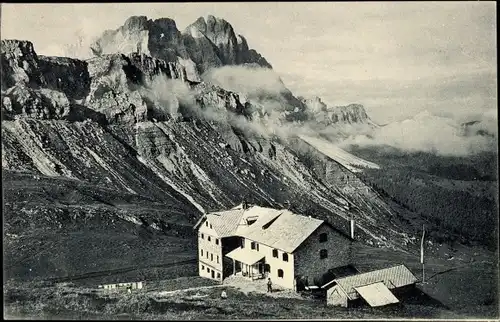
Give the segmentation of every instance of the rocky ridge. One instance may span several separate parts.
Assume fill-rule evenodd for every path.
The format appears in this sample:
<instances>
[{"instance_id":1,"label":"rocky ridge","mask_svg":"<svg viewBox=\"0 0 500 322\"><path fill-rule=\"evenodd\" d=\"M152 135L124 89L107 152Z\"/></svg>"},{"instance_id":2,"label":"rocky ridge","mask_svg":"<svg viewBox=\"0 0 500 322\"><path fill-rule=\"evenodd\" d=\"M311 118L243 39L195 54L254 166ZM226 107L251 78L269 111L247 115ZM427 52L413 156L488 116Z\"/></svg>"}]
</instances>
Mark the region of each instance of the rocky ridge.
<instances>
[{"instance_id":1,"label":"rocky ridge","mask_svg":"<svg viewBox=\"0 0 500 322\"><path fill-rule=\"evenodd\" d=\"M276 137L266 137L247 131L245 126L254 116L255 106L241 95L195 79L181 61L158 58L142 53L102 53L97 57L84 61L66 58L38 56L29 41L2 41L2 169L13 174L30 174L38 178L49 178L111 189L128 200L130 196L169 206L155 212L154 219L160 218L170 223L191 226L202 212L232 207L243 199L263 206L284 207L288 202L293 210L325 219L344 230L348 229L348 218L355 215L358 225L357 238L369 243L394 247L414 243L399 218L379 196L347 169L299 140L295 143ZM41 226L56 231L65 229L65 221L37 221L36 213L50 214L56 207L58 213L71 213L75 209L57 196L48 196L51 202L33 203L33 196L9 195L5 200L9 233L35 233L28 230L24 232L15 223L20 213L28 211ZM85 204L81 207L102 208L111 213L132 218L137 215L116 205L124 201L103 202L101 196L91 206ZM154 23L162 31L171 31L165 42L176 44L180 36L169 19ZM142 35L148 20L132 18L127 21L125 29ZM223 23L217 28L217 22L206 29L216 31L222 28L229 36L232 30ZM225 44L233 38L215 37L212 33L204 31L219 44ZM221 50L223 59L238 62L240 58ZM165 47L158 52L183 52L176 47ZM116 37L116 32L107 32L108 38ZM142 221L154 220L143 214Z\"/></svg>"},{"instance_id":2,"label":"rocky ridge","mask_svg":"<svg viewBox=\"0 0 500 322\"><path fill-rule=\"evenodd\" d=\"M302 97L298 98L307 106L307 110L310 118L326 125L347 124L365 124L373 126L377 126L370 118L367 114L363 106L359 104L351 104L344 106L335 106L331 107L326 104L318 97L308 99Z\"/></svg>"}]
</instances>

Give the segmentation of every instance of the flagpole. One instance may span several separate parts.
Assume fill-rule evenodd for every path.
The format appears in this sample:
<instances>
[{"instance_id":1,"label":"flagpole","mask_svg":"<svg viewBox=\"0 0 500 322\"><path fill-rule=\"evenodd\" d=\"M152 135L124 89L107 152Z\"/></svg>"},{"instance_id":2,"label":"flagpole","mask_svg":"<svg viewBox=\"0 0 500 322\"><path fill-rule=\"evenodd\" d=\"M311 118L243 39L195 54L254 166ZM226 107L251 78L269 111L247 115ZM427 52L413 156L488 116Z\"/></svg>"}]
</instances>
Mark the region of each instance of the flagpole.
<instances>
[{"instance_id":1,"label":"flagpole","mask_svg":"<svg viewBox=\"0 0 500 322\"><path fill-rule=\"evenodd\" d=\"M422 282L424 285L425 281L425 270L424 253L424 247L425 229L425 225L423 224L422 238L421 241L421 256L420 260L422 265Z\"/></svg>"}]
</instances>

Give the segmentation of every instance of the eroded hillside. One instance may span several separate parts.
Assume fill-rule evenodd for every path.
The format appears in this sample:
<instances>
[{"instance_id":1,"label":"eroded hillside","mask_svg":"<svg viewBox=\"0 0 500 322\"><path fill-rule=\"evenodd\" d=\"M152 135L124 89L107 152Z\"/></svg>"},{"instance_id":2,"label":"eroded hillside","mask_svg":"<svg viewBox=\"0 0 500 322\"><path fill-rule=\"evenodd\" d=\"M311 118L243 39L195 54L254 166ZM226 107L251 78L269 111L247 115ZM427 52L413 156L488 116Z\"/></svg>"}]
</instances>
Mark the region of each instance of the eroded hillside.
<instances>
[{"instance_id":1,"label":"eroded hillside","mask_svg":"<svg viewBox=\"0 0 500 322\"><path fill-rule=\"evenodd\" d=\"M78 265L78 259L67 254L67 246L60 240L68 240L68 234L79 236L75 251L84 251L86 262L122 265L128 258L135 263L139 249L160 250L161 245L155 233L175 240L164 245L180 245L184 239L192 240L188 231L202 212L230 208L244 200L266 206L289 207L298 212L328 220L342 230L348 231L348 218L353 215L357 224L356 236L360 241L375 245L404 248L416 243L411 230L381 198L346 168L299 139L292 139L260 133L250 121L258 116L259 104L218 86L201 81L197 70L182 62L138 53L111 53L99 52L99 56L86 61L57 57L38 56L30 42L2 41L2 168L8 179L4 181L5 193L4 198L7 240L7 256L11 266L11 276L26 274L45 275L61 275L88 272L92 268ZM219 47L218 56L221 63L248 63L258 56L241 61L241 47L235 46L229 31L228 46ZM279 101L290 111L301 112L305 106L288 91ZM170 258L169 251L195 256L194 250L177 250L176 246L168 246L161 251L163 260ZM99 46L111 51L117 33L109 33ZM43 260L30 259L30 266L37 273L28 273L25 262L35 251ZM66 270L58 270L56 262L72 261ZM98 243L106 235L117 244ZM39 243L48 235L64 237ZM191 27L203 28L200 20ZM138 19L138 28L143 28L143 19ZM67 256L59 256L64 248Z\"/></svg>"}]
</instances>

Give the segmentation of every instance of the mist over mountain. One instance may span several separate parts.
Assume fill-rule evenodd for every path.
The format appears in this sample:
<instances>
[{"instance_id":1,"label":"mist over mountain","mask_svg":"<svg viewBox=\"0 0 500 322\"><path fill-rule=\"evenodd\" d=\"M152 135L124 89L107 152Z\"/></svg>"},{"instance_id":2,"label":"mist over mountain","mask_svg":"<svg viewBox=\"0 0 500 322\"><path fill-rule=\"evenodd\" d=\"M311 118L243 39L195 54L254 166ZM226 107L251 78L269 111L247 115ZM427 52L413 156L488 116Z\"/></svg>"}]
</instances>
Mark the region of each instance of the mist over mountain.
<instances>
[{"instance_id":1,"label":"mist over mountain","mask_svg":"<svg viewBox=\"0 0 500 322\"><path fill-rule=\"evenodd\" d=\"M371 132L364 133L360 132L354 134L342 142L342 145L377 146L388 146L411 152L427 152L445 156L463 156L474 155L483 152L495 152L497 148L497 127L493 124L491 119L486 118L481 121L480 120L465 123L461 123L455 119L432 114L427 111L423 111L412 118L397 122L390 123L383 126L379 127Z\"/></svg>"},{"instance_id":2,"label":"mist over mountain","mask_svg":"<svg viewBox=\"0 0 500 322\"><path fill-rule=\"evenodd\" d=\"M74 234L81 245L93 244L92 253L85 253L87 263L106 257L109 265L124 258L143 258L141 248L162 249L160 244L130 248L121 239L132 239L138 243L155 243L152 231L175 239L175 245L182 245L189 238L192 226L203 212L230 208L244 199L252 203L280 208L288 204L292 210L326 220L342 230L348 229L348 218L356 217L357 237L362 243L384 247L410 249L418 246L416 239L422 220L417 217L410 220L397 202L381 195L357 175L365 169L380 169L379 165L348 153L331 143L389 145L405 150L430 151L437 153L473 153L475 150L456 148L467 141L476 148L487 149L478 139L485 133L472 129L481 123L468 125L471 131L454 132L454 126L430 115L417 116L414 123L404 122L381 126L372 121L362 105L329 106L320 99L296 97L286 86L267 60L249 46L244 37L236 33L227 21L212 16L201 17L181 31L170 17L152 20L144 16L132 16L117 29L105 31L90 47L94 57L85 60L38 55L31 41L2 39L2 169L9 176L4 200L6 229L9 234L25 236L25 245L13 237L7 240L11 276L28 276L30 266L40 275L57 276L91 270L80 266L79 254L66 254L68 265L59 270L58 258L39 251L27 264L21 260L28 252L25 248L38 249L37 242L46 238L48 234ZM454 139L452 148L442 145L440 133L427 133L423 129L440 128ZM51 254L66 246L61 241L50 241ZM401 129L409 129L408 134L415 142L400 133ZM106 241L111 229L118 237ZM96 245L95 240L103 240L112 244ZM20 192L20 181L27 187L25 192ZM87 234L78 234L84 225Z\"/></svg>"}]
</instances>

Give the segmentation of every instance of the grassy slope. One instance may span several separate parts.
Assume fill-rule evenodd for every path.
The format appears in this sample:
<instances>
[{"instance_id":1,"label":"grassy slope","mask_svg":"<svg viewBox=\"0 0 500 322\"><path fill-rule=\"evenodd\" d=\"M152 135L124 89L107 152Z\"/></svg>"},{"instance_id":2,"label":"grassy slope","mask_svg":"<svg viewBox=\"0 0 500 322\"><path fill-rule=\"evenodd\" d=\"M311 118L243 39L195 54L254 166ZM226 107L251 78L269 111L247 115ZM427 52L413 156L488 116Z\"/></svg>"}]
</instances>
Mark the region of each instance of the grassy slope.
<instances>
[{"instance_id":1,"label":"grassy slope","mask_svg":"<svg viewBox=\"0 0 500 322\"><path fill-rule=\"evenodd\" d=\"M30 174L4 173L4 188L5 206L16 210L3 213L12 218L4 218L7 233L18 235L4 236L5 274L29 280L44 277L78 275L96 271L103 273L77 281L81 284L94 287L99 283L135 280L145 280L149 281L196 275L196 263L188 263L174 267L168 266L172 262L195 258L195 241L191 231L192 220L168 205L153 202L145 196L138 196L85 184L68 179L35 178ZM96 309L93 314L84 311L86 297L73 297L73 291L61 296L71 309L65 313L57 310L58 297L40 298L48 305L41 311L29 309L26 313L43 312L51 317L64 317L97 318L108 318L122 312L130 318L206 318L231 317L236 318L313 317L354 318L386 317L388 312L369 309L350 311L328 308L321 304L302 301L287 307L287 300L271 300L265 297L254 295L248 298L238 293L231 293L231 304L213 298L207 303L192 303L187 300L180 304L151 304L147 298L136 298L122 301L118 308L113 303L109 309L112 315ZM429 246L425 254L429 255L427 269L429 283L421 286L426 292L449 308L435 308L413 304L390 314L403 317L474 317L495 316L495 308L490 304L496 300L497 268L486 262L493 262L494 255L486 256L484 251L478 250L479 257L473 255L475 250L471 247L460 249L435 248ZM418 276L419 269L418 254L406 254L371 248L360 248L355 263L363 271L405 262ZM170 227L164 230L157 230L126 221L117 216L124 214L142 217L150 223L156 218L163 218ZM139 317L134 316L129 307L136 303L147 305ZM103 254L85 255L97 245ZM60 212L60 216L50 216L44 221L44 212ZM126 267L132 269L114 273L109 270ZM168 285L160 285L155 288L170 289ZM33 212L21 211L21 208L38 210ZM55 288L51 287L41 292L53 292ZM191 287L189 278L183 285ZM451 255L455 256L454 260L446 260ZM45 306L35 301L33 305ZM72 308L76 300L79 306ZM41 223L33 227L32 222ZM99 261L99 268L94 267ZM471 256L475 262L470 263Z\"/></svg>"},{"instance_id":2,"label":"grassy slope","mask_svg":"<svg viewBox=\"0 0 500 322\"><path fill-rule=\"evenodd\" d=\"M171 296L161 295L157 292L208 285L214 285L211 281L197 277L189 277L170 280L146 282L146 288L129 295L123 292L101 292L83 287L44 286L40 284L32 283L10 285L4 293L7 305L6 312L11 316L50 318L89 318L112 319L119 317L123 319L228 319L321 318L349 319L362 318L492 318L498 315L496 294L494 286L498 280L497 267L491 264L492 256L479 255L472 264L469 257L474 253L461 252L455 261L445 260L436 255L427 255L427 283L417 287L428 295L417 298L408 298L398 307L374 308L366 307L347 309L326 306L322 300L303 299L271 298L261 294L244 294L227 286L220 288L185 291ZM405 254L385 249L378 249L362 246L357 251L356 265L363 271L404 262L419 277L418 254ZM222 289L226 290L229 299L223 301L219 296ZM200 299L191 298L195 294L208 296Z\"/></svg>"},{"instance_id":3,"label":"grassy slope","mask_svg":"<svg viewBox=\"0 0 500 322\"><path fill-rule=\"evenodd\" d=\"M184 214L178 204L163 202L154 202L147 197L109 189L75 180L60 178L51 178L3 171L4 217L4 277L8 278L25 279L75 276L91 272L102 272L101 276L113 281L114 275L107 276L106 271L127 268L136 270L128 271L128 275L138 274L138 277L171 277L175 270L193 272L193 268L172 268L167 265L178 261L194 260L196 256L191 252L196 242L192 234L194 219ZM123 215L133 217L139 224L123 219ZM153 223L158 223L158 230L152 227ZM143 267L159 266L151 269L143 269Z\"/></svg>"},{"instance_id":4,"label":"grassy slope","mask_svg":"<svg viewBox=\"0 0 500 322\"><path fill-rule=\"evenodd\" d=\"M427 226L435 240L442 241L458 241L464 243L476 242L494 249L497 238L498 189L497 172L497 154L484 154L468 157L444 157L426 153L406 153L398 150L386 148L357 148L350 150L355 154L382 165L382 169L378 170L372 169L365 170L360 177L374 187L379 193L396 202L406 209L408 214L414 213L427 221Z\"/></svg>"}]
</instances>

